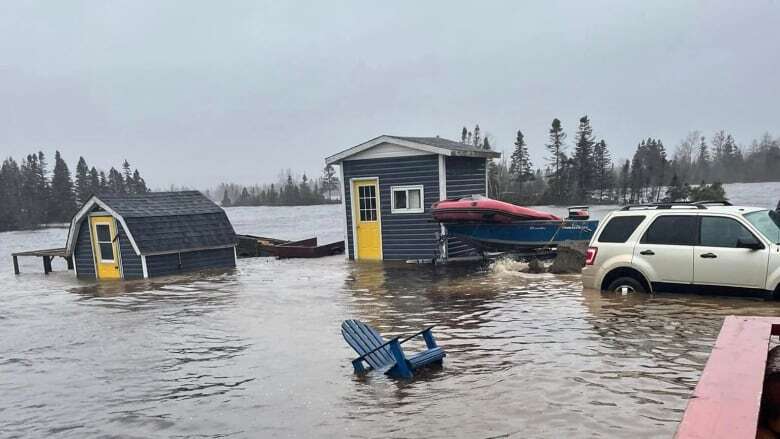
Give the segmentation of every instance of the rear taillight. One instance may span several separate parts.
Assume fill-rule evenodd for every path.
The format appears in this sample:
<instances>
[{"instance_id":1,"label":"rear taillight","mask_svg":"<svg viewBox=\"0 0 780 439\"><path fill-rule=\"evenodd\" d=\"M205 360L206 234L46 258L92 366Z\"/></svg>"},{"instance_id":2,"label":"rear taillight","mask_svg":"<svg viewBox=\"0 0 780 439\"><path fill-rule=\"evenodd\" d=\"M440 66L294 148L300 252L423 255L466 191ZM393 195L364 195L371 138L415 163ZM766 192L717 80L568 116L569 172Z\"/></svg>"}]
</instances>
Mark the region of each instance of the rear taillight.
<instances>
[{"instance_id":1,"label":"rear taillight","mask_svg":"<svg viewBox=\"0 0 780 439\"><path fill-rule=\"evenodd\" d=\"M597 247L589 247L587 250L586 254L585 263L587 265L593 265L595 261L598 249Z\"/></svg>"}]
</instances>

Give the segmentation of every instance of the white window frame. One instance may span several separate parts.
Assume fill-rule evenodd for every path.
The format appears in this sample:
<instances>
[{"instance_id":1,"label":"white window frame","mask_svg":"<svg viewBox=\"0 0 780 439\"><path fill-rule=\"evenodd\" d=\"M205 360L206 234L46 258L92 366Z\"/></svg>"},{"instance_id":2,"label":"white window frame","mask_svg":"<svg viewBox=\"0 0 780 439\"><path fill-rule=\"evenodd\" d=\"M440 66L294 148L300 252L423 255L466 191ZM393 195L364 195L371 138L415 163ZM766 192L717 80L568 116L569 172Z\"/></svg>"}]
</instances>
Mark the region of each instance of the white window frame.
<instances>
[{"instance_id":1,"label":"white window frame","mask_svg":"<svg viewBox=\"0 0 780 439\"><path fill-rule=\"evenodd\" d=\"M406 185L404 186L391 186L391 213L407 214L410 213L424 213L425 209L424 202L424 185ZM420 190L420 208L396 208L395 203L395 191L406 191L407 206L409 201L408 190Z\"/></svg>"}]
</instances>

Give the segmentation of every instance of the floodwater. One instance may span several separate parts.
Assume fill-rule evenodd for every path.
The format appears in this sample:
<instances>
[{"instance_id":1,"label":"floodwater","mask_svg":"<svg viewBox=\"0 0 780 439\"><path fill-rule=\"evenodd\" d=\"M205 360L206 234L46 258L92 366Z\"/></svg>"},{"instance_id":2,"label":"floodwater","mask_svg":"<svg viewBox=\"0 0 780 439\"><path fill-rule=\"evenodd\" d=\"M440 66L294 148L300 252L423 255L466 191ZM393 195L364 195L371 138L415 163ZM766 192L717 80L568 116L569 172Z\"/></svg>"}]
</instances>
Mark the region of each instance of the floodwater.
<instances>
[{"instance_id":1,"label":"floodwater","mask_svg":"<svg viewBox=\"0 0 780 439\"><path fill-rule=\"evenodd\" d=\"M233 438L276 437L610 437L671 437L726 314L780 315L780 303L751 299L679 295L611 295L583 290L578 276L526 275L518 263L500 262L490 266L438 267L397 264L350 263L340 256L311 260L240 259L237 269L146 281L101 283L78 281L57 261L54 273L44 276L38 260L23 260L21 276L12 275L10 251L62 245L67 232L63 228L0 234L0 299L0 437L65 438L114 437ZM375 326L385 335L405 334L434 323L437 340L447 352L443 368L423 373L411 382L398 382L374 373L362 379L353 376L350 361L354 354L340 337L339 326L345 318L359 318ZM343 237L339 205L289 208L228 208L237 231L295 239L317 234L323 243ZM765 205L774 206L780 193L780 184L739 188Z\"/></svg>"}]
</instances>

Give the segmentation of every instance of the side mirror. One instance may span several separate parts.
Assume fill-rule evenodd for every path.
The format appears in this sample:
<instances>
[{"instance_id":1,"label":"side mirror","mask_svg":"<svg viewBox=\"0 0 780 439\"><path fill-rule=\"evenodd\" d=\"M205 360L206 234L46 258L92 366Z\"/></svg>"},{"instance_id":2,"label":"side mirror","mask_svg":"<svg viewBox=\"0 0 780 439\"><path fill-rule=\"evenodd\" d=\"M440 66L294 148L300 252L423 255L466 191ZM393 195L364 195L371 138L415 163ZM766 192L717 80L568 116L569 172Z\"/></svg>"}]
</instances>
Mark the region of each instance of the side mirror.
<instances>
[{"instance_id":1,"label":"side mirror","mask_svg":"<svg viewBox=\"0 0 780 439\"><path fill-rule=\"evenodd\" d=\"M749 239L738 239L736 247L739 248L744 248L754 250L759 250L764 248L764 246L761 242L754 238Z\"/></svg>"}]
</instances>

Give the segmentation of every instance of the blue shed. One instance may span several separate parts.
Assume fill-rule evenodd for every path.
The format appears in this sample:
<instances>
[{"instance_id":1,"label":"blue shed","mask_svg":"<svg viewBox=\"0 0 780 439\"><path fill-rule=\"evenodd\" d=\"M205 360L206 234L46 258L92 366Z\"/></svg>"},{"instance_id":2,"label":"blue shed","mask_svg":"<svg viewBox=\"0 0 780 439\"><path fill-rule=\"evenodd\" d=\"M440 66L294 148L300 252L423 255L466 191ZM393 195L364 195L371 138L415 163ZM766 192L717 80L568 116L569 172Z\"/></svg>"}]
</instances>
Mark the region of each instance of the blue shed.
<instances>
[{"instance_id":1,"label":"blue shed","mask_svg":"<svg viewBox=\"0 0 780 439\"><path fill-rule=\"evenodd\" d=\"M478 194L487 196L488 160L501 156L497 152L438 137L407 137L383 135L326 158L326 164L339 165L342 194L342 204L346 227L347 256L352 259L396 260L429 259L437 255L452 257L470 254L474 250L465 243L451 238L441 246L435 235L447 231L433 219L430 212L431 206L435 201Z\"/></svg>"},{"instance_id":2,"label":"blue shed","mask_svg":"<svg viewBox=\"0 0 780 439\"><path fill-rule=\"evenodd\" d=\"M75 215L71 222L66 248L67 254L72 256L77 277L91 279L139 279L211 268L228 268L236 266L235 241L234 230L223 209L196 190L180 192L154 192L138 195L108 195L92 196Z\"/></svg>"}]
</instances>

